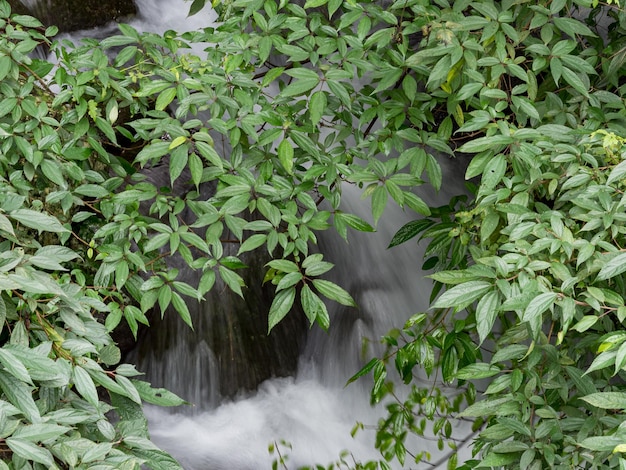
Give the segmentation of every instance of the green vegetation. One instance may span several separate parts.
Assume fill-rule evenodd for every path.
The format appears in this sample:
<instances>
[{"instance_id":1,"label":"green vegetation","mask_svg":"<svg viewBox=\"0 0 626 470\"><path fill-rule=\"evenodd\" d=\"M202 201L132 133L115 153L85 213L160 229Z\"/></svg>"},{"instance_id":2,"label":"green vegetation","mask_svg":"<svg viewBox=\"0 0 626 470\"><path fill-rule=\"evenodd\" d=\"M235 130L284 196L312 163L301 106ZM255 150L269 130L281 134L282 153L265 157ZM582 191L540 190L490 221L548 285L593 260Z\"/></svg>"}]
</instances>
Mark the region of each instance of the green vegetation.
<instances>
[{"instance_id":1,"label":"green vegetation","mask_svg":"<svg viewBox=\"0 0 626 470\"><path fill-rule=\"evenodd\" d=\"M370 201L375 223L391 202L420 214L391 240L392 247L418 236L429 244L424 269L434 269L433 310L412 316L402 328L384 337L389 353L368 363L353 379L373 373L372 401L407 396L387 404L388 416L378 424L377 445L386 460L410 464L430 457L405 445L410 434L434 436L445 449L449 468L626 468L625 304L626 74L626 15L622 5L591 0L492 1L400 0L395 2L310 0L301 6L283 0L216 0L220 26L186 34L141 34L121 24L119 34L101 41L87 40L77 47L50 43L56 28L45 29L32 17L11 14L7 1L0 0L0 322L3 343L0 349L0 468L134 468L175 469L179 465L149 442L141 402L178 406L183 400L137 379L134 367L123 363L110 335L122 322L136 335L150 311L173 307L192 327L185 299L198 300L219 281L243 297L242 259L224 255L224 243L240 243L238 256L259 249L272 256L264 279L277 289L267 322L270 330L299 303L311 324L329 327L326 299L350 306L355 302L343 288L322 278L333 266L311 250L319 231L332 228L347 239L350 230L374 231L368 222L341 210L342 187L356 184ZM457 153L473 154L466 175L473 183L474 200L453 199L447 207L429 208L413 191L426 180L438 189L443 181L437 159ZM458 462L453 421L473 421L475 461ZM202 272L198 286L187 284L169 259ZM59 66L28 56L39 45L51 48ZM386 375L394 368L408 389L399 394ZM368 462L357 468L388 468L387 462ZM167 176L165 185L148 176L157 171ZM204 8L205 0L194 0L191 13ZM190 51L191 45L206 49L206 57ZM444 384L456 387L455 395L443 394ZM432 381L415 380L418 371Z\"/></svg>"}]
</instances>

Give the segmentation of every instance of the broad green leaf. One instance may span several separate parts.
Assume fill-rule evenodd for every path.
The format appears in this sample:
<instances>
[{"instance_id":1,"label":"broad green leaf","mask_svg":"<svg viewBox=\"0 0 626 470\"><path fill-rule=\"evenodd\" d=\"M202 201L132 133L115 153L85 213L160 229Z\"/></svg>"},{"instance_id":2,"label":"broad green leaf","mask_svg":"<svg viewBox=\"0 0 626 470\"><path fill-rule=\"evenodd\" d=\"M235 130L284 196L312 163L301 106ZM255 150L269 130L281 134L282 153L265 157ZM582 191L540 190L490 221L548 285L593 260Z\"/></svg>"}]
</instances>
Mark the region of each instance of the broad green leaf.
<instances>
[{"instance_id":1,"label":"broad green leaf","mask_svg":"<svg viewBox=\"0 0 626 470\"><path fill-rule=\"evenodd\" d=\"M294 158L294 150L290 142L286 139L283 139L279 145L277 151L278 156L281 163L289 175L293 174Z\"/></svg>"},{"instance_id":2,"label":"broad green leaf","mask_svg":"<svg viewBox=\"0 0 626 470\"><path fill-rule=\"evenodd\" d=\"M176 88L172 87L173 88L168 88L161 92L157 98L155 105L155 109L161 111L163 110L172 102L176 95Z\"/></svg>"},{"instance_id":3,"label":"broad green leaf","mask_svg":"<svg viewBox=\"0 0 626 470\"><path fill-rule=\"evenodd\" d=\"M79 394L88 402L97 408L99 402L97 390L93 380L89 374L80 366L74 366L73 371L73 382Z\"/></svg>"},{"instance_id":4,"label":"broad green leaf","mask_svg":"<svg viewBox=\"0 0 626 470\"><path fill-rule=\"evenodd\" d=\"M41 169L44 176L54 183L62 187L66 187L67 183L62 173L61 168L58 162L54 162L48 159L44 159L40 164Z\"/></svg>"},{"instance_id":5,"label":"broad green leaf","mask_svg":"<svg viewBox=\"0 0 626 470\"><path fill-rule=\"evenodd\" d=\"M32 387L17 379L5 371L0 370L0 388L7 398L9 402L19 409L23 413L27 420L34 424L41 422L40 412L35 403L32 396Z\"/></svg>"},{"instance_id":6,"label":"broad green leaf","mask_svg":"<svg viewBox=\"0 0 626 470\"><path fill-rule=\"evenodd\" d=\"M34 442L40 442L56 438L72 430L70 427L47 423L37 423L39 424L26 425L18 427L12 436L19 439Z\"/></svg>"},{"instance_id":7,"label":"broad green leaf","mask_svg":"<svg viewBox=\"0 0 626 470\"><path fill-rule=\"evenodd\" d=\"M433 222L427 219L420 219L422 220L417 220L406 223L393 237L388 247L389 248L399 245L413 238L421 233L433 224Z\"/></svg>"},{"instance_id":8,"label":"broad green leaf","mask_svg":"<svg viewBox=\"0 0 626 470\"><path fill-rule=\"evenodd\" d=\"M192 16L196 14L204 8L206 0L193 0L193 2L190 8L188 16Z\"/></svg>"},{"instance_id":9,"label":"broad green leaf","mask_svg":"<svg viewBox=\"0 0 626 470\"><path fill-rule=\"evenodd\" d=\"M54 463L54 459L50 451L29 441L14 437L9 437L5 441L9 448L16 454L28 461L37 462L44 465L48 468L57 468Z\"/></svg>"},{"instance_id":10,"label":"broad green leaf","mask_svg":"<svg viewBox=\"0 0 626 470\"><path fill-rule=\"evenodd\" d=\"M498 413L502 408L502 406L513 401L512 397L505 396L503 397L491 399L490 398L479 401L469 406L458 415L460 417L484 417L498 415Z\"/></svg>"},{"instance_id":11,"label":"broad green leaf","mask_svg":"<svg viewBox=\"0 0 626 470\"><path fill-rule=\"evenodd\" d=\"M443 293L432 306L434 308L453 308L457 311L461 310L483 296L487 292L493 288L493 284L483 281L471 281L457 285Z\"/></svg>"},{"instance_id":12,"label":"broad green leaf","mask_svg":"<svg viewBox=\"0 0 626 470\"><path fill-rule=\"evenodd\" d=\"M589 96L588 91L588 87L584 83L582 79L578 76L576 72L573 71L566 67L563 67L562 75L565 81L570 85L577 91L585 96Z\"/></svg>"},{"instance_id":13,"label":"broad green leaf","mask_svg":"<svg viewBox=\"0 0 626 470\"><path fill-rule=\"evenodd\" d=\"M592 437L589 437L585 439L578 443L578 445L590 450L602 452L611 452L617 447L624 444L624 438L617 436L596 436Z\"/></svg>"},{"instance_id":14,"label":"broad green leaf","mask_svg":"<svg viewBox=\"0 0 626 470\"><path fill-rule=\"evenodd\" d=\"M488 137L480 137L463 144L458 150L459 152L466 153L478 153L489 149L498 150L505 146L512 144L514 141L513 137L502 135L496 135Z\"/></svg>"},{"instance_id":15,"label":"broad green leaf","mask_svg":"<svg viewBox=\"0 0 626 470\"><path fill-rule=\"evenodd\" d=\"M626 410L626 393L622 392L596 392L580 398L593 406L604 409L617 409Z\"/></svg>"},{"instance_id":16,"label":"broad green leaf","mask_svg":"<svg viewBox=\"0 0 626 470\"><path fill-rule=\"evenodd\" d=\"M374 232L375 230L371 225L364 220L359 217L355 215L341 212L337 211L335 214L335 218L341 219L345 224L354 229L358 231L365 232Z\"/></svg>"},{"instance_id":17,"label":"broad green leaf","mask_svg":"<svg viewBox=\"0 0 626 470\"><path fill-rule=\"evenodd\" d=\"M524 311L522 319L528 322L533 333L533 334L537 335L540 331L543 320L542 316L545 311L552 307L557 298L557 294L553 292L548 292L536 296L532 299Z\"/></svg>"},{"instance_id":18,"label":"broad green leaf","mask_svg":"<svg viewBox=\"0 0 626 470\"><path fill-rule=\"evenodd\" d=\"M315 78L306 78L296 79L290 84L281 91L280 95L284 97L288 97L299 96L304 94L314 88L319 84L319 77Z\"/></svg>"},{"instance_id":19,"label":"broad green leaf","mask_svg":"<svg viewBox=\"0 0 626 470\"><path fill-rule=\"evenodd\" d=\"M172 296L171 299L172 305L176 311L187 325L193 330L193 326L191 316L187 305L180 295L176 292L172 292ZM224 280L224 277L221 271L220 272Z\"/></svg>"},{"instance_id":20,"label":"broad green leaf","mask_svg":"<svg viewBox=\"0 0 626 470\"><path fill-rule=\"evenodd\" d=\"M371 202L372 210L372 215L374 220L374 224L376 224L382 215L387 204L388 200L388 196L386 188L384 185L378 185L374 190L372 194Z\"/></svg>"},{"instance_id":21,"label":"broad green leaf","mask_svg":"<svg viewBox=\"0 0 626 470\"><path fill-rule=\"evenodd\" d=\"M58 233L70 232L59 221L56 217L40 212L28 209L17 209L8 214L9 217L19 222L25 226L31 228L38 230L40 233L44 231Z\"/></svg>"},{"instance_id":22,"label":"broad green leaf","mask_svg":"<svg viewBox=\"0 0 626 470\"><path fill-rule=\"evenodd\" d=\"M625 178L626 176L626 160L621 162L612 169L607 180L606 184L608 185Z\"/></svg>"},{"instance_id":23,"label":"broad green leaf","mask_svg":"<svg viewBox=\"0 0 626 470\"><path fill-rule=\"evenodd\" d=\"M352 298L349 293L339 286L329 281L321 279L314 279L312 282L314 286L320 294L343 305L348 306L356 307L356 304Z\"/></svg>"},{"instance_id":24,"label":"broad green leaf","mask_svg":"<svg viewBox=\"0 0 626 470\"><path fill-rule=\"evenodd\" d=\"M501 372L500 368L489 364L483 363L478 363L474 364L471 364L458 371L455 375L457 379L464 380L477 380L494 376Z\"/></svg>"},{"instance_id":25,"label":"broad green leaf","mask_svg":"<svg viewBox=\"0 0 626 470\"><path fill-rule=\"evenodd\" d=\"M241 245L237 253L238 255L245 252L251 251L266 243L267 235L263 234L254 234L247 238Z\"/></svg>"},{"instance_id":26,"label":"broad green leaf","mask_svg":"<svg viewBox=\"0 0 626 470\"><path fill-rule=\"evenodd\" d=\"M326 92L322 91L317 91L311 95L309 102L309 110L311 122L314 125L318 125L320 121L325 112L327 104Z\"/></svg>"},{"instance_id":27,"label":"broad green leaf","mask_svg":"<svg viewBox=\"0 0 626 470\"><path fill-rule=\"evenodd\" d=\"M287 260L277 259L279 260L273 260L266 264L275 270L287 273L296 272L300 270L297 264L291 261Z\"/></svg>"},{"instance_id":28,"label":"broad green leaf","mask_svg":"<svg viewBox=\"0 0 626 470\"><path fill-rule=\"evenodd\" d=\"M606 280L614 277L626 272L626 253L621 253L608 261L602 268L598 274L597 280Z\"/></svg>"},{"instance_id":29,"label":"broad green leaf","mask_svg":"<svg viewBox=\"0 0 626 470\"><path fill-rule=\"evenodd\" d=\"M27 369L22 362L17 359L10 351L4 348L0 348L0 362L8 372L12 375L17 379L30 385L34 385Z\"/></svg>"},{"instance_id":30,"label":"broad green leaf","mask_svg":"<svg viewBox=\"0 0 626 470\"><path fill-rule=\"evenodd\" d=\"M295 300L296 292L295 286L286 290L283 290L277 293L270 307L268 322L268 334L287 314L291 309Z\"/></svg>"},{"instance_id":31,"label":"broad green leaf","mask_svg":"<svg viewBox=\"0 0 626 470\"><path fill-rule=\"evenodd\" d=\"M315 8L319 7L328 3L328 0L307 0L305 3L304 8L306 9L311 8Z\"/></svg>"},{"instance_id":32,"label":"broad green leaf","mask_svg":"<svg viewBox=\"0 0 626 470\"><path fill-rule=\"evenodd\" d=\"M348 380L347 384L349 384L355 381L359 378L369 373L380 361L380 360L376 358L372 358L367 364Z\"/></svg>"},{"instance_id":33,"label":"broad green leaf","mask_svg":"<svg viewBox=\"0 0 626 470\"><path fill-rule=\"evenodd\" d=\"M243 298L243 294L241 289L245 284L243 279L238 274L231 270L223 266L219 266L218 270L221 278L231 290L241 297Z\"/></svg>"},{"instance_id":34,"label":"broad green leaf","mask_svg":"<svg viewBox=\"0 0 626 470\"><path fill-rule=\"evenodd\" d=\"M494 290L489 292L480 299L477 305L475 314L476 318L478 335L480 344L482 344L491 332L499 311L500 297L498 291Z\"/></svg>"},{"instance_id":35,"label":"broad green leaf","mask_svg":"<svg viewBox=\"0 0 626 470\"><path fill-rule=\"evenodd\" d=\"M188 404L187 402L168 390L161 388L153 388L148 382L137 380L131 380L131 382L138 392L142 400L160 406L178 406Z\"/></svg>"},{"instance_id":36,"label":"broad green leaf","mask_svg":"<svg viewBox=\"0 0 626 470\"><path fill-rule=\"evenodd\" d=\"M311 290L308 284L305 284L301 290L301 304L305 314L307 317L311 325L317 320L320 315L324 316L324 312L327 317L326 307L322 300Z\"/></svg>"}]
</instances>

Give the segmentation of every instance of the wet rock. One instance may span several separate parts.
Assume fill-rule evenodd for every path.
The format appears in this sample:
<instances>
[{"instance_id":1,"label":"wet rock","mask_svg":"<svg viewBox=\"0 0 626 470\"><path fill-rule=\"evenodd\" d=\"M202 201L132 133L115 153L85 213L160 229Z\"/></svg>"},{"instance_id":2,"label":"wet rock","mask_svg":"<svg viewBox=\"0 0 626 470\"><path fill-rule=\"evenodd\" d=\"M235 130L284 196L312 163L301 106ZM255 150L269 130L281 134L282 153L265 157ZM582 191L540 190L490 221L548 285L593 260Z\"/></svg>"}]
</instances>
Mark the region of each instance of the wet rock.
<instances>
[{"instance_id":1,"label":"wet rock","mask_svg":"<svg viewBox=\"0 0 626 470\"><path fill-rule=\"evenodd\" d=\"M136 4L131 0L8 0L13 12L20 14L28 14L37 18L46 26L57 25L62 32L66 32L103 26L112 21L122 21L137 13Z\"/></svg>"}]
</instances>

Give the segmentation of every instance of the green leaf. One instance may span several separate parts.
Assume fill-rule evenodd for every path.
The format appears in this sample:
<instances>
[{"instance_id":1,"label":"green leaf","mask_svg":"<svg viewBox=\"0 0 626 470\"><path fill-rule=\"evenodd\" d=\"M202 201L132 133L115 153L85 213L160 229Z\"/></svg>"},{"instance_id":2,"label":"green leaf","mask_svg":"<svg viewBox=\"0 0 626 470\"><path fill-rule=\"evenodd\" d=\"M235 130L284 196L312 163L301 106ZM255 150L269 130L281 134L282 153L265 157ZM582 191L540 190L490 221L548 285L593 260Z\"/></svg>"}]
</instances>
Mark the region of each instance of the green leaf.
<instances>
[{"instance_id":1,"label":"green leaf","mask_svg":"<svg viewBox=\"0 0 626 470\"><path fill-rule=\"evenodd\" d=\"M458 285L448 290L441 295L432 306L434 308L448 308L453 307L457 311L461 310L481 297L487 292L493 288L493 284L483 281L470 281Z\"/></svg>"},{"instance_id":2,"label":"green leaf","mask_svg":"<svg viewBox=\"0 0 626 470\"><path fill-rule=\"evenodd\" d=\"M54 463L54 459L51 453L46 449L26 440L13 437L8 437L5 442L14 453L28 461L33 461L44 465L48 468L57 468Z\"/></svg>"},{"instance_id":3,"label":"green leaf","mask_svg":"<svg viewBox=\"0 0 626 470\"><path fill-rule=\"evenodd\" d=\"M502 409L502 406L514 400L510 397L507 396L498 398L481 400L469 406L458 415L460 417L482 417L498 415L498 411Z\"/></svg>"},{"instance_id":4,"label":"green leaf","mask_svg":"<svg viewBox=\"0 0 626 470\"><path fill-rule=\"evenodd\" d=\"M476 318L478 335L480 344L482 344L487 337L491 332L497 316L500 302L500 296L498 292L494 290L489 292L480 299L477 305L475 314Z\"/></svg>"},{"instance_id":5,"label":"green leaf","mask_svg":"<svg viewBox=\"0 0 626 470\"><path fill-rule=\"evenodd\" d=\"M188 16L192 16L196 14L204 8L206 0L193 0L193 2L191 6L189 11Z\"/></svg>"},{"instance_id":6,"label":"green leaf","mask_svg":"<svg viewBox=\"0 0 626 470\"><path fill-rule=\"evenodd\" d=\"M388 247L389 248L402 244L418 235L424 231L434 223L430 220L426 219L420 219L422 220L417 220L406 223L403 227L400 228L393 237Z\"/></svg>"},{"instance_id":7,"label":"green leaf","mask_svg":"<svg viewBox=\"0 0 626 470\"><path fill-rule=\"evenodd\" d=\"M580 398L595 407L605 409L615 409L626 410L626 393L622 392L596 392Z\"/></svg>"},{"instance_id":8,"label":"green leaf","mask_svg":"<svg viewBox=\"0 0 626 470\"><path fill-rule=\"evenodd\" d=\"M280 95L283 97L288 97L299 96L304 94L312 89L318 85L319 81L319 77L311 78L297 79L290 84L281 91Z\"/></svg>"},{"instance_id":9,"label":"green leaf","mask_svg":"<svg viewBox=\"0 0 626 470\"><path fill-rule=\"evenodd\" d=\"M606 280L614 277L626 272L626 253L621 253L610 260L604 265L598 274L597 280Z\"/></svg>"},{"instance_id":10,"label":"green leaf","mask_svg":"<svg viewBox=\"0 0 626 470\"><path fill-rule=\"evenodd\" d=\"M540 331L543 320L542 315L545 311L552 307L557 298L557 294L553 292L547 292L534 297L527 306L522 317L523 321L527 321L534 335L537 335Z\"/></svg>"},{"instance_id":11,"label":"green leaf","mask_svg":"<svg viewBox=\"0 0 626 470\"><path fill-rule=\"evenodd\" d=\"M157 98L154 108L158 111L162 111L169 106L169 104L173 101L176 96L176 88L172 87L173 88L168 88L162 91Z\"/></svg>"},{"instance_id":12,"label":"green leaf","mask_svg":"<svg viewBox=\"0 0 626 470\"><path fill-rule=\"evenodd\" d=\"M291 144L288 140L284 139L280 143L277 150L278 156L281 163L285 169L288 174L293 174L294 158L294 150Z\"/></svg>"},{"instance_id":13,"label":"green leaf","mask_svg":"<svg viewBox=\"0 0 626 470\"><path fill-rule=\"evenodd\" d=\"M339 286L329 281L321 279L314 279L312 282L314 286L320 294L343 305L348 306L356 307L356 304L352 298L349 293Z\"/></svg>"},{"instance_id":14,"label":"green leaf","mask_svg":"<svg viewBox=\"0 0 626 470\"><path fill-rule=\"evenodd\" d=\"M296 291L295 286L286 290L283 290L277 293L270 307L268 322L268 333L288 314L293 305L295 299Z\"/></svg>"},{"instance_id":15,"label":"green leaf","mask_svg":"<svg viewBox=\"0 0 626 470\"><path fill-rule=\"evenodd\" d=\"M388 201L388 196L386 188L384 185L378 185L372 194L372 214L375 225L382 215Z\"/></svg>"},{"instance_id":16,"label":"green leaf","mask_svg":"<svg viewBox=\"0 0 626 470\"><path fill-rule=\"evenodd\" d=\"M372 358L367 364L348 380L347 384L349 384L355 381L359 378L369 373L380 361L378 358Z\"/></svg>"},{"instance_id":17,"label":"green leaf","mask_svg":"<svg viewBox=\"0 0 626 470\"><path fill-rule=\"evenodd\" d=\"M327 1L329 0L307 0L305 3L304 7L305 9L312 8L316 8L324 5L329 2Z\"/></svg>"},{"instance_id":18,"label":"green leaf","mask_svg":"<svg viewBox=\"0 0 626 470\"><path fill-rule=\"evenodd\" d=\"M455 375L456 378L462 380L477 380L494 376L501 372L500 368L486 363L475 363L467 366L458 371Z\"/></svg>"},{"instance_id":19,"label":"green leaf","mask_svg":"<svg viewBox=\"0 0 626 470\"><path fill-rule=\"evenodd\" d=\"M267 235L263 234L254 234L246 239L241 245L236 255L246 252L251 251L257 248L265 243L267 239Z\"/></svg>"},{"instance_id":20,"label":"green leaf","mask_svg":"<svg viewBox=\"0 0 626 470\"><path fill-rule=\"evenodd\" d=\"M18 439L34 442L39 442L57 438L62 435L72 430L70 427L47 423L38 423L40 424L26 425L18 427L11 437L20 438Z\"/></svg>"},{"instance_id":21,"label":"green leaf","mask_svg":"<svg viewBox=\"0 0 626 470\"><path fill-rule=\"evenodd\" d=\"M138 392L141 399L149 403L159 406L177 406L190 404L173 393L163 388L153 388L148 382L136 380L131 380L131 382Z\"/></svg>"},{"instance_id":22,"label":"green leaf","mask_svg":"<svg viewBox=\"0 0 626 470\"><path fill-rule=\"evenodd\" d=\"M609 452L613 451L616 447L622 445L624 441L623 437L619 436L594 436L582 440L579 445L583 447L594 451L603 452Z\"/></svg>"},{"instance_id":23,"label":"green leaf","mask_svg":"<svg viewBox=\"0 0 626 470\"><path fill-rule=\"evenodd\" d=\"M238 295L243 298L243 294L241 288L245 284L242 278L236 273L225 267L220 265L218 269L220 275L222 279L230 289Z\"/></svg>"},{"instance_id":24,"label":"green leaf","mask_svg":"<svg viewBox=\"0 0 626 470\"><path fill-rule=\"evenodd\" d=\"M66 186L66 182L58 162L54 162L48 159L44 159L40 164L41 169L44 176L54 183L62 187Z\"/></svg>"},{"instance_id":25,"label":"green leaf","mask_svg":"<svg viewBox=\"0 0 626 470\"><path fill-rule=\"evenodd\" d=\"M579 76L573 71L566 67L563 67L562 75L566 82L570 85L577 91L583 95L589 97L588 88L583 82Z\"/></svg>"},{"instance_id":26,"label":"green leaf","mask_svg":"<svg viewBox=\"0 0 626 470\"><path fill-rule=\"evenodd\" d=\"M341 212L337 211L334 217L339 219L352 228L359 231L364 232L374 232L375 230L371 225L364 220L359 217L355 215Z\"/></svg>"},{"instance_id":27,"label":"green leaf","mask_svg":"<svg viewBox=\"0 0 626 470\"><path fill-rule=\"evenodd\" d=\"M174 292L172 294L171 301L172 305L177 312L186 324L193 330L193 326L191 316L188 308L186 303L178 293Z\"/></svg>"},{"instance_id":28,"label":"green leaf","mask_svg":"<svg viewBox=\"0 0 626 470\"><path fill-rule=\"evenodd\" d=\"M74 384L78 392L89 403L97 408L99 402L97 390L93 380L89 374L80 366L73 366L73 378Z\"/></svg>"},{"instance_id":29,"label":"green leaf","mask_svg":"<svg viewBox=\"0 0 626 470\"><path fill-rule=\"evenodd\" d=\"M513 136L495 135L493 136L477 138L466 143L459 147L458 151L464 153L476 153L491 149L498 150L505 146L512 144L514 141Z\"/></svg>"},{"instance_id":30,"label":"green leaf","mask_svg":"<svg viewBox=\"0 0 626 470\"><path fill-rule=\"evenodd\" d=\"M12 375L17 379L21 381L29 384L34 385L28 371L22 362L17 359L10 351L4 348L0 348L0 362L8 372Z\"/></svg>"},{"instance_id":31,"label":"green leaf","mask_svg":"<svg viewBox=\"0 0 626 470\"><path fill-rule=\"evenodd\" d=\"M28 209L17 209L8 214L9 217L19 222L23 225L30 228L37 229L40 233L44 231L58 233L70 232L59 221L56 217L40 212Z\"/></svg>"},{"instance_id":32,"label":"green leaf","mask_svg":"<svg viewBox=\"0 0 626 470\"><path fill-rule=\"evenodd\" d=\"M5 371L0 370L0 388L4 393L11 404L12 404L22 412L28 421L32 423L37 423L41 422L40 412L35 403L32 396L32 387L28 386L24 382L20 381Z\"/></svg>"},{"instance_id":33,"label":"green leaf","mask_svg":"<svg viewBox=\"0 0 626 470\"><path fill-rule=\"evenodd\" d=\"M323 302L310 288L306 283L301 290L301 304L305 314L307 317L311 325L321 316L324 317L328 316L325 304Z\"/></svg>"},{"instance_id":34,"label":"green leaf","mask_svg":"<svg viewBox=\"0 0 626 470\"><path fill-rule=\"evenodd\" d=\"M314 125L318 125L320 121L325 112L327 105L327 101L326 92L322 91L317 91L310 96L309 103L309 110L311 122Z\"/></svg>"},{"instance_id":35,"label":"green leaf","mask_svg":"<svg viewBox=\"0 0 626 470\"><path fill-rule=\"evenodd\" d=\"M299 272L300 268L294 262L287 260L277 259L279 260L273 260L266 264L275 270L282 272L288 273L295 272Z\"/></svg>"}]
</instances>

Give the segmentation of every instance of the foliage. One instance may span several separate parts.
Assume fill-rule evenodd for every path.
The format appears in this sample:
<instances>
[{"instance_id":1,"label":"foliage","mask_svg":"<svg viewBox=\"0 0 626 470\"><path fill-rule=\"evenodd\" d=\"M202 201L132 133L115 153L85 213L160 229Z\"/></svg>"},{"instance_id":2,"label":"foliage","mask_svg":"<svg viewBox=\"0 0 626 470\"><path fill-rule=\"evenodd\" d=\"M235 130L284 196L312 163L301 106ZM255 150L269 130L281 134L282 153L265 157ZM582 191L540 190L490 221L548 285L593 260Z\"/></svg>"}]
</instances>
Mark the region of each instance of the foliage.
<instances>
[{"instance_id":1,"label":"foliage","mask_svg":"<svg viewBox=\"0 0 626 470\"><path fill-rule=\"evenodd\" d=\"M260 249L271 255L265 278L277 289L267 322L270 330L299 302L311 324L329 327L326 299L354 306L350 293L321 277L333 266L312 250L317 232L333 227L346 239L349 229L373 231L371 224L341 209L342 187L356 184L371 201L374 226L390 200L425 217L402 229L391 244L403 243L414 236L429 240L425 268L434 268L433 314L417 314L400 330L387 335L388 355L371 361L355 378L374 372L373 402L395 395L387 369L396 369L409 389L379 425L377 444L386 460L423 460L430 456L407 449L407 435L432 433L455 450L454 419L470 420L478 433L473 449L481 457L460 467L585 468L622 466L625 335L623 223L625 108L626 15L619 5L577 0L526 2L400 0L396 2L309 0L303 6L282 0L215 1L221 24L191 33L142 34L123 24L118 35L77 45L49 43L55 30L44 30L33 17L11 16L7 2L0 0L0 165L0 218L3 345L0 349L0 421L6 461L14 467L138 468L142 461L152 468L178 468L171 458L151 445L139 403L180 404L182 400L133 379L134 367L122 364L109 334L124 321L135 335L151 310L172 307L192 326L185 298L198 300L219 282L244 296L245 254ZM443 181L437 158L456 153L474 154L465 176L476 181L474 201L453 200L447 207L430 208L412 191L426 180L438 189ZM40 44L52 48L57 64L28 56ZM189 285L180 275L181 264L201 272L199 285ZM462 392L452 397L438 383L439 376ZM413 377L420 368L434 382L425 386ZM224 254L227 242L239 244L237 257ZM446 457L450 468L458 466L455 452ZM386 467L383 462L356 464L365 468ZM192 14L205 6L204 0L193 1ZM486 379L485 399L476 395Z\"/></svg>"},{"instance_id":2,"label":"foliage","mask_svg":"<svg viewBox=\"0 0 626 470\"><path fill-rule=\"evenodd\" d=\"M378 446L386 458L421 460L428 456L405 449L408 435L429 433L439 440L440 448L451 447L447 468L457 468L459 437L454 435L454 421L470 420L476 433L472 449L478 459L465 462L460 468L625 468L625 332L624 177L626 173L625 36L626 15L623 6L581 2L434 2L425 5L421 2L395 3L403 12L404 27L417 24L424 32L418 51L404 60L407 69L436 102L430 106L445 114L438 131L446 133L448 143L459 142L456 152L473 155L465 177L476 181L475 198L470 204L453 203L431 217L412 222L400 230L390 245L402 244L416 236L428 241L426 266L434 268L433 313L414 315L403 328L384 338L389 353L372 361L352 379L373 372L372 400L377 403L392 394L406 397L388 405L388 416L378 425ZM385 377L394 368L408 386L406 392L398 391ZM440 380L464 392L453 399L441 394ZM433 380L430 385L413 376L419 369Z\"/></svg>"}]
</instances>

